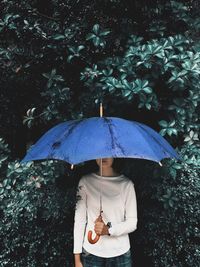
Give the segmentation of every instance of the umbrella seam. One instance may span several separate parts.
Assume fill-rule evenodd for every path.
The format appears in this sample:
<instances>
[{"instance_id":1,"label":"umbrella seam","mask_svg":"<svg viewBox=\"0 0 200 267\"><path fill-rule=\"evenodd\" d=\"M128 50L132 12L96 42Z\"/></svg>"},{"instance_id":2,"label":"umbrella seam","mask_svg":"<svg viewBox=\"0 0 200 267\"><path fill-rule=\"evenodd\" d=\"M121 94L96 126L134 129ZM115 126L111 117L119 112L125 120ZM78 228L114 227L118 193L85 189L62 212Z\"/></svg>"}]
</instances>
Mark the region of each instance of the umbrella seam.
<instances>
[{"instance_id":1,"label":"umbrella seam","mask_svg":"<svg viewBox=\"0 0 200 267\"><path fill-rule=\"evenodd\" d=\"M121 146L116 140L116 138L114 138L114 125L112 124L110 119L105 117L104 118L108 126L109 132L111 137L112 143L112 147L114 150L116 146L120 151L121 149L122 154L125 156L126 156L125 152L123 148Z\"/></svg>"}]
</instances>

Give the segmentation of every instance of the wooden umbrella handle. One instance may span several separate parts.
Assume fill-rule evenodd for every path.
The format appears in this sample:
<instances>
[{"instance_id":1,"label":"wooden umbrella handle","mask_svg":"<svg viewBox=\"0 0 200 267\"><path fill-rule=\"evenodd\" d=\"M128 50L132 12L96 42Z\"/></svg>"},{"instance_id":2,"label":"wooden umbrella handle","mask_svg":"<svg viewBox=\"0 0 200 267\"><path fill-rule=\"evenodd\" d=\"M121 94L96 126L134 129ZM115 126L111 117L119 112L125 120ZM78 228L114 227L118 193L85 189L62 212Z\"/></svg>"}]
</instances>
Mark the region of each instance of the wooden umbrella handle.
<instances>
[{"instance_id":1,"label":"wooden umbrella handle","mask_svg":"<svg viewBox=\"0 0 200 267\"><path fill-rule=\"evenodd\" d=\"M88 239L89 243L93 244L97 243L100 237L100 235L96 234L95 238L93 240L92 237L92 231L90 231L92 230L88 231Z\"/></svg>"},{"instance_id":2,"label":"wooden umbrella handle","mask_svg":"<svg viewBox=\"0 0 200 267\"><path fill-rule=\"evenodd\" d=\"M97 243L100 238L100 235L96 234L95 238L93 240L92 237L92 230L89 230L88 233L88 239L89 243L93 244ZM96 220L95 222L99 221L100 222L104 221L102 219L101 213L104 211L101 211L99 216Z\"/></svg>"}]
</instances>

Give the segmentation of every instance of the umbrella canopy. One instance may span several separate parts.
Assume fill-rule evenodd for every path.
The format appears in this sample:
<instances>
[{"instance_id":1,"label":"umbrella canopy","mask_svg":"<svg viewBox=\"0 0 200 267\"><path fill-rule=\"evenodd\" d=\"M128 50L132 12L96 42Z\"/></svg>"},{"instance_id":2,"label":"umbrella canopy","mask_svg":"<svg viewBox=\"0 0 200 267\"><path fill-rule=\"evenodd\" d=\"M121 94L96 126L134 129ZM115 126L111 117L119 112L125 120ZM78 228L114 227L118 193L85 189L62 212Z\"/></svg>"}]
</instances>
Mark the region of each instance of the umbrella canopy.
<instances>
[{"instance_id":1,"label":"umbrella canopy","mask_svg":"<svg viewBox=\"0 0 200 267\"><path fill-rule=\"evenodd\" d=\"M165 158L173 158L180 159L179 155L163 137L151 128L144 124L135 121L131 121L115 117L92 117L90 118L67 121L59 124L48 131L30 148L27 154L21 162L25 162L33 160L52 159L64 160L71 164L76 164L93 159L110 157L115 158L137 158L150 160L158 162Z\"/></svg>"}]
</instances>

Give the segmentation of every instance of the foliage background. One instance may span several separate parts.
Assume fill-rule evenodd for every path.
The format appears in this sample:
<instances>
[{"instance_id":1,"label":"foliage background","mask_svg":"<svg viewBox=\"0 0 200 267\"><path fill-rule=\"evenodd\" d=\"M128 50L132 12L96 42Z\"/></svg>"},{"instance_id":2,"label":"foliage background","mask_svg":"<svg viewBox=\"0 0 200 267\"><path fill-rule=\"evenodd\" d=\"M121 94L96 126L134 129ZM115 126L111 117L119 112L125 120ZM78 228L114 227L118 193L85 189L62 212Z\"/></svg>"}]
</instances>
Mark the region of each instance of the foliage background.
<instances>
[{"instance_id":1,"label":"foliage background","mask_svg":"<svg viewBox=\"0 0 200 267\"><path fill-rule=\"evenodd\" d=\"M136 1L131 0L77 1L0 1L0 74L0 119L1 123L0 136L0 196L1 200L0 213L0 236L2 241L0 247L0 266L72 266L72 233L76 186L81 175L91 170L91 162L78 166L72 172L67 163L52 161L30 164L23 166L18 163L29 147L47 130L60 121L99 115L99 102L103 100L105 115L121 117L146 123L162 134L177 150L182 155L183 163L165 159L162 168L148 161L128 160L124 161L124 171L135 183L138 202L138 228L131 236L134 266L176 267L189 266L198 267L200 258L199 237L199 161L199 104L200 44L199 38L200 20L198 15L199 1Z\"/></svg>"}]
</instances>

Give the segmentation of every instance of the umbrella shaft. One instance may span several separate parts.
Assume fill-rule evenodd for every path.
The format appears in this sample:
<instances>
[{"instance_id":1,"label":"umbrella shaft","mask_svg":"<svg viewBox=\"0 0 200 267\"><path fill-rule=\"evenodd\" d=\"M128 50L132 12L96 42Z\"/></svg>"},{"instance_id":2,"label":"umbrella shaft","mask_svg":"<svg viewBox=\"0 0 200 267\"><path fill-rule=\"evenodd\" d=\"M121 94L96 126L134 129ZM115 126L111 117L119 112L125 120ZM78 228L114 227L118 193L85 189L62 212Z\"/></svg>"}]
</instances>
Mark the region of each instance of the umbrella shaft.
<instances>
[{"instance_id":1,"label":"umbrella shaft","mask_svg":"<svg viewBox=\"0 0 200 267\"><path fill-rule=\"evenodd\" d=\"M103 211L102 208L102 187L100 184L100 216ZM100 174L102 177L102 159L101 157L100 164Z\"/></svg>"}]
</instances>

